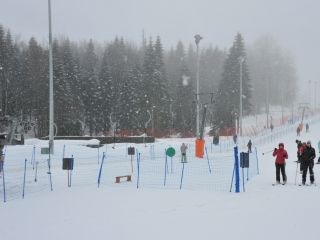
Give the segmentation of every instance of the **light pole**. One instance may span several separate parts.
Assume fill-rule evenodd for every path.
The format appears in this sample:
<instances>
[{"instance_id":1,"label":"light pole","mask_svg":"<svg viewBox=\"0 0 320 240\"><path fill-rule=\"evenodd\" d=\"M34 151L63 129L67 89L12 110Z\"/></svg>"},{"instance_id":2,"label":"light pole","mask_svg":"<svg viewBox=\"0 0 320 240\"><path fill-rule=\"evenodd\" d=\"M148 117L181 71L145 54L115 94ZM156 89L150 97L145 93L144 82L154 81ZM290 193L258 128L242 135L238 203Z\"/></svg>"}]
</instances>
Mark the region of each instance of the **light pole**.
<instances>
[{"instance_id":1,"label":"light pole","mask_svg":"<svg viewBox=\"0 0 320 240\"><path fill-rule=\"evenodd\" d=\"M154 112L155 106L152 106L151 111L152 125L152 135L154 138Z\"/></svg>"},{"instance_id":2,"label":"light pole","mask_svg":"<svg viewBox=\"0 0 320 240\"><path fill-rule=\"evenodd\" d=\"M53 154L54 152L54 125L53 127L54 119L54 109L53 90L53 68L52 49L52 35L51 16L51 0L48 0L48 7L49 27L49 145L50 153Z\"/></svg>"},{"instance_id":3,"label":"light pole","mask_svg":"<svg viewBox=\"0 0 320 240\"><path fill-rule=\"evenodd\" d=\"M317 83L315 80L314 85L315 85L314 88L314 110L316 110L317 100Z\"/></svg>"},{"instance_id":4,"label":"light pole","mask_svg":"<svg viewBox=\"0 0 320 240\"><path fill-rule=\"evenodd\" d=\"M199 132L199 123L200 119L199 114L200 116L200 108L199 91L199 73L200 61L199 50L199 46L200 40L203 38L198 34L197 34L194 36L197 49L197 70L196 77L197 81L196 94L196 100L197 104L196 111L196 136L198 139L200 135Z\"/></svg>"},{"instance_id":5,"label":"light pole","mask_svg":"<svg viewBox=\"0 0 320 240\"><path fill-rule=\"evenodd\" d=\"M240 72L240 88L239 95L240 99L239 108L239 118L240 136L242 136L242 126L243 110L243 103L242 99L243 100L242 96L243 88L242 84L243 76L242 77L243 73L242 74L243 70L243 65L244 59L241 55L239 58Z\"/></svg>"},{"instance_id":6,"label":"light pole","mask_svg":"<svg viewBox=\"0 0 320 240\"><path fill-rule=\"evenodd\" d=\"M309 80L308 83L308 95L309 101L308 102L311 109L311 80Z\"/></svg>"}]
</instances>

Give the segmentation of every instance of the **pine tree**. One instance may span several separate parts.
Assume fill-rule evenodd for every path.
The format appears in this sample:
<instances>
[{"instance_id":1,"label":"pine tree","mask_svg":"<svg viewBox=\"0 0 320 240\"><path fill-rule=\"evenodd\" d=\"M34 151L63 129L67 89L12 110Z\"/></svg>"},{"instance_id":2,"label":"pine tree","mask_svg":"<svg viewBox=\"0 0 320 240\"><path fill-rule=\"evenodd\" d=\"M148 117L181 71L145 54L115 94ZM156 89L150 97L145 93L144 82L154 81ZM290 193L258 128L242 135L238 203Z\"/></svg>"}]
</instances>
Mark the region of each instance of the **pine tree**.
<instances>
[{"instance_id":1,"label":"pine tree","mask_svg":"<svg viewBox=\"0 0 320 240\"><path fill-rule=\"evenodd\" d=\"M75 90L79 84L78 79L78 70L71 50L70 41L67 39L65 39L60 46L57 41L54 41L53 48L54 63L53 64L54 68L54 72L55 110L55 123L58 125L59 135L79 135L81 132L81 125L79 121L81 118L81 108L79 107L79 103L80 99L77 96L77 92L74 92L74 88Z\"/></svg>"},{"instance_id":2,"label":"pine tree","mask_svg":"<svg viewBox=\"0 0 320 240\"><path fill-rule=\"evenodd\" d=\"M222 75L222 79L219 85L219 89L217 94L216 101L214 119L215 127L222 128L231 128L235 126L235 118L239 116L240 82L240 59L243 58L244 60L242 64L242 85L243 93L242 91L243 105L243 115L248 114L251 108L250 100L251 96L251 88L248 67L247 68L246 56L243 39L240 33L238 33L235 38L235 40L227 58L224 65L224 70Z\"/></svg>"},{"instance_id":3,"label":"pine tree","mask_svg":"<svg viewBox=\"0 0 320 240\"><path fill-rule=\"evenodd\" d=\"M24 55L23 70L24 82L22 83L23 87L23 98L24 102L23 115L28 115L30 120L37 120L37 124L38 130L36 137L40 137L48 135L48 93L49 89L48 82L48 53L44 51L34 38L31 38L29 42L28 48Z\"/></svg>"},{"instance_id":4,"label":"pine tree","mask_svg":"<svg viewBox=\"0 0 320 240\"><path fill-rule=\"evenodd\" d=\"M112 80L110 71L109 58L109 54L108 49L106 49L103 56L99 76L99 81L101 85L101 89L102 97L103 101L101 103L102 117L101 115L102 127L103 132L107 132L109 130L110 126L110 122L109 120L110 114L112 110L112 101L113 91Z\"/></svg>"},{"instance_id":5,"label":"pine tree","mask_svg":"<svg viewBox=\"0 0 320 240\"><path fill-rule=\"evenodd\" d=\"M169 107L171 100L169 96L167 88L168 86L164 67L163 58L163 51L161 41L158 36L154 46L151 38L146 49L145 54L143 68L143 91L140 105L141 107L141 113L144 117L145 124L148 121L150 112L154 109L154 124L155 128L163 129L168 128L170 124Z\"/></svg>"},{"instance_id":6,"label":"pine tree","mask_svg":"<svg viewBox=\"0 0 320 240\"><path fill-rule=\"evenodd\" d=\"M5 61L6 63L5 54L6 48L5 43L5 39L4 30L1 24L0 26L0 116L2 116L6 113L4 113L5 105L5 88L6 84L5 71Z\"/></svg>"},{"instance_id":7,"label":"pine tree","mask_svg":"<svg viewBox=\"0 0 320 240\"><path fill-rule=\"evenodd\" d=\"M94 132L96 133L100 130L97 124L97 119L99 119L99 115L101 114L98 103L99 99L101 96L101 90L97 74L97 67L98 59L95 53L94 49L94 45L91 39L87 45L86 50L83 57L82 63L81 74L82 98L84 106L85 114L85 122L89 129L89 134L92 136Z\"/></svg>"}]
</instances>

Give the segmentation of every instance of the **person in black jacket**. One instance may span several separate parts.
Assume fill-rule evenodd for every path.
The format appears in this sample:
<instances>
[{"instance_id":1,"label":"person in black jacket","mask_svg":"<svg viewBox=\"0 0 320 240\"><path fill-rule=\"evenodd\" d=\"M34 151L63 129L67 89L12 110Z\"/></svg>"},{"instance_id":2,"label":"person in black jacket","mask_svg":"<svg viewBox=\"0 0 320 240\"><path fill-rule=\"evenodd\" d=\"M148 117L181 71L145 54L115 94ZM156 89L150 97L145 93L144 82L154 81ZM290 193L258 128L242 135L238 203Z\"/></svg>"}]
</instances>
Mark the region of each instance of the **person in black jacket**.
<instances>
[{"instance_id":1,"label":"person in black jacket","mask_svg":"<svg viewBox=\"0 0 320 240\"><path fill-rule=\"evenodd\" d=\"M250 138L249 141L247 145L248 149L248 153L252 153L252 142Z\"/></svg>"},{"instance_id":2,"label":"person in black jacket","mask_svg":"<svg viewBox=\"0 0 320 240\"><path fill-rule=\"evenodd\" d=\"M316 156L315 151L315 150L311 145L311 141L309 141L308 140L307 145L301 156L301 162L303 171L302 178L302 184L305 185L306 181L306 177L308 169L309 169L310 179L310 183L313 184L315 180L314 175L313 169L314 165L314 160Z\"/></svg>"}]
</instances>

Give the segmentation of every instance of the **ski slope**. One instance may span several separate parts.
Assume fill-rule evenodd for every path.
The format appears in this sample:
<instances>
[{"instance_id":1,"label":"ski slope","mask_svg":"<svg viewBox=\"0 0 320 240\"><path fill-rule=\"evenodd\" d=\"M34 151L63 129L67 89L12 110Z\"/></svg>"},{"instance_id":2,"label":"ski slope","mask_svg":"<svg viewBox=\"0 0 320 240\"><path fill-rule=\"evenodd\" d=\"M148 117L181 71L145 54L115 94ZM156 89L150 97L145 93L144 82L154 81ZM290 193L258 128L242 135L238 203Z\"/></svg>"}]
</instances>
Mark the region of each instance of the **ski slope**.
<instances>
[{"instance_id":1,"label":"ski slope","mask_svg":"<svg viewBox=\"0 0 320 240\"><path fill-rule=\"evenodd\" d=\"M296 157L296 139L295 126L291 126L273 137L265 136L265 140L257 139L258 145L253 141L253 146L258 148L258 153L260 174L252 177L246 185L246 191L239 193L229 192L232 163L232 145L227 139L222 141L223 148L207 145L212 171L222 173L218 179L208 181L208 161L195 159L193 155L193 139L161 139L151 146L134 145L146 159L141 158L141 164L148 159L154 164L141 165L141 176L149 176L141 180L139 188L135 187L137 167L135 159L131 171L131 160L126 151L129 144L117 144L113 150L112 145L104 146L98 150L83 146L89 142L69 141L56 141L56 153L51 159L53 191L51 191L47 171L47 156L40 154L40 148L47 144L38 140L28 140L26 146L8 146L6 150L5 176L7 189L7 203L0 202L0 240L32 239L32 240L74 239L78 240L97 239L154 239L182 239L186 240L203 239L291 239L319 240L318 223L320 212L317 202L320 197L320 165L315 165L314 169L317 186L298 186L301 181L301 175L297 173L297 186L295 183L297 165L294 161ZM261 154L277 147L279 142L283 142L289 154L286 169L289 184L285 186L271 186L275 181L274 159L270 153ZM185 174L185 185L179 190L181 165L179 161L179 147L183 141L188 144L188 163L184 166L197 171L197 176ZM319 141L320 123L311 122L309 134L303 131L299 139L306 141L310 139L318 154L317 143ZM61 170L61 161L63 154L67 157L73 156L76 160L72 175L72 188L67 188L67 172ZM177 150L177 155L172 162L168 159L168 179L167 186L163 187L163 172L164 149L171 146ZM128 174L133 170L133 182L114 183L115 175ZM101 186L97 188L97 177L103 153L106 152L105 164L102 169ZM22 196L23 169L27 157L26 186L24 200ZM34 165L38 162L37 183L34 182L35 174ZM3 188L0 183L0 197L2 201ZM34 147L36 161L31 161ZM221 160L219 166L217 158Z\"/></svg>"}]
</instances>

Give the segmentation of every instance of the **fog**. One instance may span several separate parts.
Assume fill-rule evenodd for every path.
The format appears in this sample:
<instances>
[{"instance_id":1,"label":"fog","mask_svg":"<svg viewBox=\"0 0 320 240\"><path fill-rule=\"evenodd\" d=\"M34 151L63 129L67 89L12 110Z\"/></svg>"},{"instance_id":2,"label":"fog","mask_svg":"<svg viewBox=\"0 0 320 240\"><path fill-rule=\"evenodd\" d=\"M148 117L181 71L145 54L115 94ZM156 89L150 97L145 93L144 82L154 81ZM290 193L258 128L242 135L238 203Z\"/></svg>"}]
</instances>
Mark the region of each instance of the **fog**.
<instances>
[{"instance_id":1,"label":"fog","mask_svg":"<svg viewBox=\"0 0 320 240\"><path fill-rule=\"evenodd\" d=\"M320 5L318 0L227 0L221 1L209 0L110 0L52 0L53 31L55 36L64 35L74 40L93 39L103 42L112 40L116 36L122 36L129 40L137 43L141 42L143 29L147 37L160 35L166 49L176 45L177 41L181 40L185 43L193 43L193 36L197 33L201 34L204 38L201 44L206 45L212 44L224 48L231 47L235 34L239 31L244 37L245 43L249 45L260 36L267 34L272 35L282 47L291 51L294 55L301 84L302 91L307 92L307 81L318 81L320 70L318 63L320 35L318 24L320 20L318 12ZM43 0L0 0L0 23L25 40L34 35L39 41L47 41L48 30L47 1Z\"/></svg>"}]
</instances>

